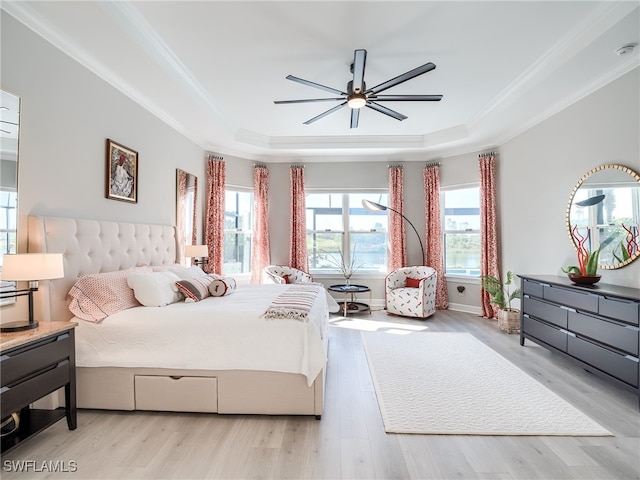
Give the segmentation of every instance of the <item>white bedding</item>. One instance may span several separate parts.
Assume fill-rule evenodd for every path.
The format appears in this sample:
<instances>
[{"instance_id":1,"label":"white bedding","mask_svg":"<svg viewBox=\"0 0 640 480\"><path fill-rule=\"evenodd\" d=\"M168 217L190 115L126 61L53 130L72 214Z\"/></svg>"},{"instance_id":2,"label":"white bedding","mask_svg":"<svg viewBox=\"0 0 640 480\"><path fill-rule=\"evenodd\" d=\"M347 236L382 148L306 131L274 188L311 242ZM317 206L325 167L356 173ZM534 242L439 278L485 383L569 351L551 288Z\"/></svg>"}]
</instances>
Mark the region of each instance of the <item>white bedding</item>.
<instances>
[{"instance_id":1,"label":"white bedding","mask_svg":"<svg viewBox=\"0 0 640 480\"><path fill-rule=\"evenodd\" d=\"M262 285L242 284L232 294L220 297L209 297L199 302L191 303L180 302L162 307L136 307L121 311L97 323L74 319L79 324L76 330L76 364L80 367L138 367L211 370L253 370L298 373L306 376L308 385L312 384L326 362L326 340L328 324L327 296L322 289L309 313L309 321L293 319L267 319L262 316L276 296L287 289L289 285L266 284Z\"/></svg>"}]
</instances>

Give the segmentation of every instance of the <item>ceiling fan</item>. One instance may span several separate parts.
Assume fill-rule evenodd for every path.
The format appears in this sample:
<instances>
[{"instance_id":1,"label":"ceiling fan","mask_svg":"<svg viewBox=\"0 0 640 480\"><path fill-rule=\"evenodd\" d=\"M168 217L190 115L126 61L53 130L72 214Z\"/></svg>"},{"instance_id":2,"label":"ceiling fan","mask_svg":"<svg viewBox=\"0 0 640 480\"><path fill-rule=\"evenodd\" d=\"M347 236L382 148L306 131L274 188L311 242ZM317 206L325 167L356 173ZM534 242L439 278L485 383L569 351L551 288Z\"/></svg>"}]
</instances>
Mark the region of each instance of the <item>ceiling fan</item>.
<instances>
[{"instance_id":1,"label":"ceiling fan","mask_svg":"<svg viewBox=\"0 0 640 480\"><path fill-rule=\"evenodd\" d=\"M442 100L442 95L379 95L379 93L430 71L436 68L435 64L430 62L416 68L371 88L366 88L364 77L367 51L363 49L354 50L354 59L350 69L353 75L352 80L347 83L346 92L290 75L285 78L312 87L327 91L341 97L274 101L275 104L286 104L334 101L343 101L340 104L308 120L303 124L310 124L340 109L346 105L351 109L351 117L350 128L358 128L359 115L361 107L367 107L401 121L408 117L378 103L388 101L438 101Z\"/></svg>"}]
</instances>

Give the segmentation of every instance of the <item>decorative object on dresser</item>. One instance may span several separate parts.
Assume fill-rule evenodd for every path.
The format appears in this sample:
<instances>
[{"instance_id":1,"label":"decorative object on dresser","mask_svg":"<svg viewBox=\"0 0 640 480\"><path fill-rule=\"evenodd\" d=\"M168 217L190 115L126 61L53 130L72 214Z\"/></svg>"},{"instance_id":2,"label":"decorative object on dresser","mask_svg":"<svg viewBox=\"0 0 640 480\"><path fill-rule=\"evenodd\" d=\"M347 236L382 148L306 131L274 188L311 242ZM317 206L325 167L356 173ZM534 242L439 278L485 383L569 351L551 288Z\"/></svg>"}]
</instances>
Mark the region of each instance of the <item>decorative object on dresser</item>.
<instances>
[{"instance_id":1,"label":"decorative object on dresser","mask_svg":"<svg viewBox=\"0 0 640 480\"><path fill-rule=\"evenodd\" d=\"M33 307L33 293L38 291L38 280L62 278L64 274L62 254L47 254L30 253L26 254L8 254L3 256L3 266L1 273L2 280L29 281L29 288L20 290L4 291L0 294L2 298L24 296L28 296L28 321L20 321L5 323L0 326L0 331L7 332L22 331L37 328L38 322L34 320Z\"/></svg>"},{"instance_id":2,"label":"decorative object on dresser","mask_svg":"<svg viewBox=\"0 0 640 480\"><path fill-rule=\"evenodd\" d=\"M0 337L1 419L18 416L19 427L9 435L3 435L1 450L3 454L14 448L22 441L50 426L66 416L68 428L73 431L77 426L75 370L75 342L74 329L77 324L73 322L42 322L38 327L27 332L1 333ZM65 391L65 406L53 410L31 409L30 404L63 387Z\"/></svg>"},{"instance_id":3,"label":"decorative object on dresser","mask_svg":"<svg viewBox=\"0 0 640 480\"><path fill-rule=\"evenodd\" d=\"M548 349L574 359L588 371L640 396L640 344L640 289L604 284L589 286L574 285L568 278L560 276L532 275L520 275L523 295L521 322L520 343L523 347L527 338Z\"/></svg>"},{"instance_id":4,"label":"decorative object on dresser","mask_svg":"<svg viewBox=\"0 0 640 480\"><path fill-rule=\"evenodd\" d=\"M518 332L520 329L520 311L511 307L512 300L521 298L521 292L520 288L516 288L512 293L510 289L513 279L513 273L508 270L506 280L503 282L494 276L486 275L481 277L481 286L491 296L491 303L498 307L498 327L503 331L510 333Z\"/></svg>"},{"instance_id":5,"label":"decorative object on dresser","mask_svg":"<svg viewBox=\"0 0 640 480\"><path fill-rule=\"evenodd\" d=\"M566 213L566 226L572 244L578 252L578 259L590 252L596 253L595 264L590 275L595 275L596 268L605 269L617 269L629 264L640 256L640 174L627 167L621 165L605 164L592 169L582 177L571 192ZM582 271L580 275L588 275Z\"/></svg>"}]
</instances>

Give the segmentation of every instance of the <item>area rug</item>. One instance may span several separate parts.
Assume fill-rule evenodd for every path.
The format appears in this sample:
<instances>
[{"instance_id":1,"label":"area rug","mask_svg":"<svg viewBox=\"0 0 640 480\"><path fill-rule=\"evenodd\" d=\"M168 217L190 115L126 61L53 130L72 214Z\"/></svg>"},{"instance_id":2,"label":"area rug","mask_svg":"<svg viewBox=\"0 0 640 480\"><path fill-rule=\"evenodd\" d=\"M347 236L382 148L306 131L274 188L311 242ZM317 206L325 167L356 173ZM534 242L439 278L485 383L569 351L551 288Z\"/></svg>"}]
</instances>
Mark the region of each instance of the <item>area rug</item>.
<instances>
[{"instance_id":1,"label":"area rug","mask_svg":"<svg viewBox=\"0 0 640 480\"><path fill-rule=\"evenodd\" d=\"M611 433L556 394L470 334L459 332L393 334L384 332L361 332L364 346L386 432L393 433L471 435L611 436Z\"/></svg>"}]
</instances>

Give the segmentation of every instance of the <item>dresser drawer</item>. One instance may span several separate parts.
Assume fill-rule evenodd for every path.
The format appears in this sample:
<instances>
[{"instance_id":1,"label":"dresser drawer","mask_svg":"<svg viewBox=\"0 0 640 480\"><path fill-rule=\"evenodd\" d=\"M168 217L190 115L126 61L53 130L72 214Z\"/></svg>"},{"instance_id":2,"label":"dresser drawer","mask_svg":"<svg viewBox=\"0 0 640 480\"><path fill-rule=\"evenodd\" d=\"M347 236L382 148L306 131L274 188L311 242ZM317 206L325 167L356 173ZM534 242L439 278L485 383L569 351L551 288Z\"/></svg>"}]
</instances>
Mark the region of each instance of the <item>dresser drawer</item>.
<instances>
[{"instance_id":1,"label":"dresser drawer","mask_svg":"<svg viewBox=\"0 0 640 480\"><path fill-rule=\"evenodd\" d=\"M639 365L638 357L627 356L617 353L584 340L576 337L568 337L567 353L583 362L592 366L634 387L638 387Z\"/></svg>"},{"instance_id":2,"label":"dresser drawer","mask_svg":"<svg viewBox=\"0 0 640 480\"><path fill-rule=\"evenodd\" d=\"M607 321L606 320L577 312L569 312L568 323L568 330L580 335L588 337L596 341L610 346L627 353L638 356L639 342L639 332L637 327L625 326Z\"/></svg>"},{"instance_id":3,"label":"dresser drawer","mask_svg":"<svg viewBox=\"0 0 640 480\"><path fill-rule=\"evenodd\" d=\"M567 328L567 316L568 310L557 305L551 304L525 295L523 299L523 312L539 319L553 324L562 328Z\"/></svg>"},{"instance_id":4,"label":"dresser drawer","mask_svg":"<svg viewBox=\"0 0 640 480\"><path fill-rule=\"evenodd\" d=\"M578 309L595 313L598 313L598 296L582 292L549 285L544 285L543 290L543 299L559 303L563 305L573 307Z\"/></svg>"},{"instance_id":5,"label":"dresser drawer","mask_svg":"<svg viewBox=\"0 0 640 480\"><path fill-rule=\"evenodd\" d=\"M70 381L70 364L67 359L56 366L12 387L3 386L1 396L1 413L2 419L12 413L25 407L34 401L51 393Z\"/></svg>"},{"instance_id":6,"label":"dresser drawer","mask_svg":"<svg viewBox=\"0 0 640 480\"><path fill-rule=\"evenodd\" d=\"M640 302L630 300L626 300L614 298L609 298L603 296L599 298L599 314L611 318L634 324L635 325L640 325Z\"/></svg>"},{"instance_id":7,"label":"dresser drawer","mask_svg":"<svg viewBox=\"0 0 640 480\"><path fill-rule=\"evenodd\" d=\"M543 296L543 284L533 281L527 279L523 279L521 288L523 294L531 295L535 297L542 298Z\"/></svg>"},{"instance_id":8,"label":"dresser drawer","mask_svg":"<svg viewBox=\"0 0 640 480\"><path fill-rule=\"evenodd\" d=\"M217 377L195 377L183 376L179 377L163 376L149 376L137 375L135 379L135 410L174 411L203 412L214 413L218 412L217 396Z\"/></svg>"},{"instance_id":9,"label":"dresser drawer","mask_svg":"<svg viewBox=\"0 0 640 480\"><path fill-rule=\"evenodd\" d=\"M25 347L9 351L3 354L0 358L1 380L3 386L10 385L13 383L58 363L63 360L68 358L72 347L71 339L68 333L56 337L48 338Z\"/></svg>"},{"instance_id":10,"label":"dresser drawer","mask_svg":"<svg viewBox=\"0 0 640 480\"><path fill-rule=\"evenodd\" d=\"M536 320L524 315L523 318L523 328L526 333L563 352L565 352L567 347L567 334L560 329Z\"/></svg>"}]
</instances>

